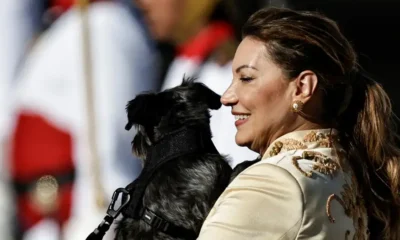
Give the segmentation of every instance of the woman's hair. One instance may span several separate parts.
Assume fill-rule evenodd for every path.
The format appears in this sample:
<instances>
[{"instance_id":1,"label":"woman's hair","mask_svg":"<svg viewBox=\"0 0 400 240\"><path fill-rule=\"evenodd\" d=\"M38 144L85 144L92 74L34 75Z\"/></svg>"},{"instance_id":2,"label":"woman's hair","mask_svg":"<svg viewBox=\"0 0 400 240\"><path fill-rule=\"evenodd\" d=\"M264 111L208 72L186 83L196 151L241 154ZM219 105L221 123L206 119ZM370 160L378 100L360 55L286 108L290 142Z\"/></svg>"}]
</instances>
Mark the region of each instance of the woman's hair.
<instances>
[{"instance_id":1,"label":"woman's hair","mask_svg":"<svg viewBox=\"0 0 400 240\"><path fill-rule=\"evenodd\" d=\"M324 92L322 101L324 112L322 116L325 121L334 122L334 126L339 129L341 142L346 150L354 173L358 181L367 206L369 217L369 228L372 236L379 236L379 239L400 239L400 197L399 193L400 181L400 164L399 160L400 152L397 146L398 138L394 124L394 116L389 98L381 86L365 74L358 64L356 54L350 43L342 34L335 22L319 13L298 11L286 9L269 8L261 10L252 15L243 28L242 37L251 37L265 43L267 51L272 60L281 68L288 79L295 79L303 70L311 70L318 76L318 87Z\"/></svg>"}]
</instances>

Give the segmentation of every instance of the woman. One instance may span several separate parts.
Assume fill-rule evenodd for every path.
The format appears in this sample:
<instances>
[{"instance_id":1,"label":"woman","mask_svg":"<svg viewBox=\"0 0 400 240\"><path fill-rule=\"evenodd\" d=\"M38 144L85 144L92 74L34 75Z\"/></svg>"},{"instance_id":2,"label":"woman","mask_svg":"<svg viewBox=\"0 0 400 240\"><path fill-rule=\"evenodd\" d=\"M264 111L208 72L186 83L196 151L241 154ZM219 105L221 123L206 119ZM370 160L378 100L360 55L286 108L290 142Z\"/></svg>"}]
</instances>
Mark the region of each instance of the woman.
<instances>
[{"instance_id":1,"label":"woman","mask_svg":"<svg viewBox=\"0 0 400 240\"><path fill-rule=\"evenodd\" d=\"M232 68L234 76L232 83L221 98L223 104L231 107L236 119L236 143L259 153L262 157L261 161L249 167L236 177L219 199L202 227L199 239L257 240L262 239L400 239L399 214L399 150L396 146L397 137L393 128L391 106L388 97L379 84L363 75L357 63L357 54L333 21L316 13L300 12L284 9L263 9L254 14L243 27L243 39L236 52Z\"/></svg>"}]
</instances>

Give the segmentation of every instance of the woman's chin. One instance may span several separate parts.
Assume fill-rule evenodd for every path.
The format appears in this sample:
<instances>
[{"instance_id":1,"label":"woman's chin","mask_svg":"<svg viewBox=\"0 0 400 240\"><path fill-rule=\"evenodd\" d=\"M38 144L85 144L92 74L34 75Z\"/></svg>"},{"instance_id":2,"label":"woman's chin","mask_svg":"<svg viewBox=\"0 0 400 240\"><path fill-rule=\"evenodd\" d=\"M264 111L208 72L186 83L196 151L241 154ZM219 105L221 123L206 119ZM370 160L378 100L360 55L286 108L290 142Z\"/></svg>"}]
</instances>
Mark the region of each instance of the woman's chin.
<instances>
[{"instance_id":1,"label":"woman's chin","mask_svg":"<svg viewBox=\"0 0 400 240\"><path fill-rule=\"evenodd\" d=\"M240 136L240 135L238 132L235 137L235 141L238 146L244 147L248 146L247 147L251 145L251 141L248 140L250 139L243 137L245 136Z\"/></svg>"}]
</instances>

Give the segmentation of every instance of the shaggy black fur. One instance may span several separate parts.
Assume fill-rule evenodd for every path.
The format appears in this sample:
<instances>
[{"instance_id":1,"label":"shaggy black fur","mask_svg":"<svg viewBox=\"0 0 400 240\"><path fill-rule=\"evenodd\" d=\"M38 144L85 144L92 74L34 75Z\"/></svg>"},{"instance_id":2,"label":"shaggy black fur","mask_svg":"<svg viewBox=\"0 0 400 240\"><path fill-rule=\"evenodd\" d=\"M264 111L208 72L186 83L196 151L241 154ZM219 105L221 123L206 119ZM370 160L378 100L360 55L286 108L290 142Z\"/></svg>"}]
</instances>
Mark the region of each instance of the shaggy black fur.
<instances>
[{"instance_id":1,"label":"shaggy black fur","mask_svg":"<svg viewBox=\"0 0 400 240\"><path fill-rule=\"evenodd\" d=\"M157 171L146 189L142 200L142 204L166 220L176 225L193 231L198 234L205 219L217 199L229 183L232 170L225 157L218 154L198 153L183 156L168 162ZM165 135L184 126L188 126L202 132L211 133L209 125L210 121L209 109L217 109L221 108L220 96L212 91L204 85L196 82L192 79L184 79L180 86L158 93L147 93L139 95L127 104L128 123L125 129L129 129L133 126L137 128L137 133L132 142L134 154L142 159L144 166L146 163L145 158L147 152L151 146ZM161 240L184 239L172 237L152 228L142 220L137 220L129 218L124 218L118 223L116 240Z\"/></svg>"}]
</instances>

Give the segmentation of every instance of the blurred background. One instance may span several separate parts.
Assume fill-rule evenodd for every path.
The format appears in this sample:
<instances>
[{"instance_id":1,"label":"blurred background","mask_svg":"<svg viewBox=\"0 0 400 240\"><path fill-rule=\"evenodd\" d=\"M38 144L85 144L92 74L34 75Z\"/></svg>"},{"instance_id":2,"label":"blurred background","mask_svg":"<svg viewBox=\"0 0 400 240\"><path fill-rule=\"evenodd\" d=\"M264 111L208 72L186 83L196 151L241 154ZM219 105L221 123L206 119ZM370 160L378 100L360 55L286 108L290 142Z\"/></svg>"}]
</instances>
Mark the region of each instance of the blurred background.
<instances>
[{"instance_id":1,"label":"blurred background","mask_svg":"<svg viewBox=\"0 0 400 240\"><path fill-rule=\"evenodd\" d=\"M131 154L131 142L135 130L128 132L123 129L126 123L125 104L137 94L143 91L158 91L178 85L184 76L194 76L221 95L229 85L232 73L230 64L240 37L240 28L249 16L258 9L270 6L319 11L337 21L358 52L360 62L369 73L384 86L392 99L394 111L398 114L400 110L399 79L400 59L400 1L396 0L227 0L2 0L0 11L0 28L3 32L0 41L0 211L0 240L55 240L84 239L102 221L114 189L125 186L137 177L141 169L140 161ZM237 147L234 142L235 129L229 108L224 107L217 111L212 111L211 127L214 135L213 140L219 151L230 156L232 167L241 161L254 159L258 156L249 150ZM105 239L113 239L111 230Z\"/></svg>"}]
</instances>

